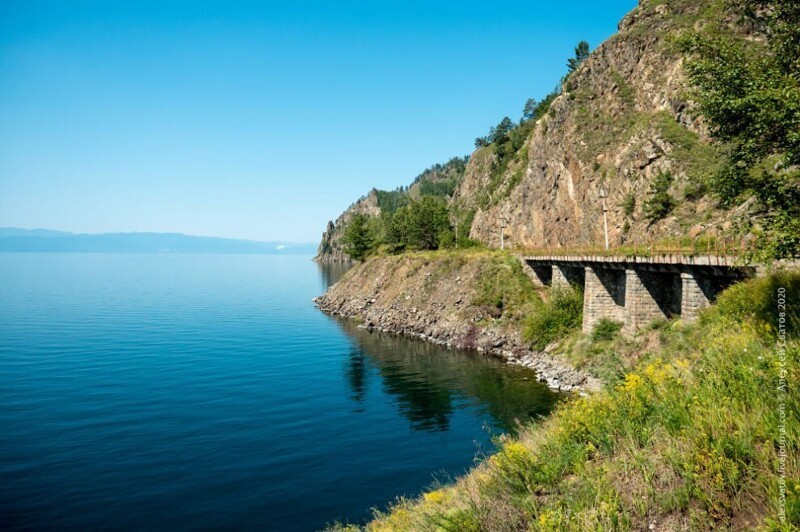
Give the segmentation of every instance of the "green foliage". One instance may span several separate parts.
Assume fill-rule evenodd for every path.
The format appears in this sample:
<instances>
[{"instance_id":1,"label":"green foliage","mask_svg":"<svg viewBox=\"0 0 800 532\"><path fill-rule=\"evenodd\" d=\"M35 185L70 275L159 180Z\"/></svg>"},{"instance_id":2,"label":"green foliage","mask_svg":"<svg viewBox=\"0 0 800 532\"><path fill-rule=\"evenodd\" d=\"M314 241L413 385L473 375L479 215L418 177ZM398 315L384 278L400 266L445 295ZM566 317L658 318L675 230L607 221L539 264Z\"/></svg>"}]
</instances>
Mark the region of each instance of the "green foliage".
<instances>
[{"instance_id":1,"label":"green foliage","mask_svg":"<svg viewBox=\"0 0 800 532\"><path fill-rule=\"evenodd\" d=\"M635 95L633 89L617 71L612 69L610 72L610 76L613 80L618 90L617 94L624 103L631 106L635 103Z\"/></svg>"},{"instance_id":2,"label":"green foliage","mask_svg":"<svg viewBox=\"0 0 800 532\"><path fill-rule=\"evenodd\" d=\"M622 328L622 323L605 318L601 318L592 331L591 337L594 342L609 341L614 339Z\"/></svg>"},{"instance_id":3,"label":"green foliage","mask_svg":"<svg viewBox=\"0 0 800 532\"><path fill-rule=\"evenodd\" d=\"M662 219L668 215L676 205L675 199L669 193L669 188L672 182L672 177L670 172L660 172L656 177L651 185L649 197L645 202L643 206L643 211L647 220L652 224Z\"/></svg>"},{"instance_id":4,"label":"green foliage","mask_svg":"<svg viewBox=\"0 0 800 532\"><path fill-rule=\"evenodd\" d=\"M635 209L636 201L636 197L633 191L629 191L625 196L622 204L623 212L625 216L631 216Z\"/></svg>"},{"instance_id":5,"label":"green foliage","mask_svg":"<svg viewBox=\"0 0 800 532\"><path fill-rule=\"evenodd\" d=\"M684 197L688 200L696 200L704 196L707 191L705 183L696 181L692 181L685 186L683 191Z\"/></svg>"},{"instance_id":6,"label":"green foliage","mask_svg":"<svg viewBox=\"0 0 800 532\"><path fill-rule=\"evenodd\" d=\"M744 0L745 14L753 25L767 27L769 53L750 41L724 32L694 34L682 40L683 49L693 57L686 67L691 79L697 85L702 111L712 122L716 134L721 140L732 141L735 145L734 160L750 162L774 153L784 153L786 165L800 164L800 61L796 58L800 52L800 8L795 0Z\"/></svg>"},{"instance_id":7,"label":"green foliage","mask_svg":"<svg viewBox=\"0 0 800 532\"><path fill-rule=\"evenodd\" d=\"M520 122L520 124L531 120L536 121L546 115L552 102L561 92L561 86L559 85L546 95L544 99L538 102L532 98L528 99L525 104Z\"/></svg>"},{"instance_id":8,"label":"green foliage","mask_svg":"<svg viewBox=\"0 0 800 532\"><path fill-rule=\"evenodd\" d=\"M589 57L589 46L588 42L583 40L578 43L575 49L574 53L574 57L568 59L567 64L569 74L573 72Z\"/></svg>"},{"instance_id":9,"label":"green foliage","mask_svg":"<svg viewBox=\"0 0 800 532\"><path fill-rule=\"evenodd\" d=\"M458 182L454 177L443 181L423 181L420 185L419 191L421 195L440 196L447 197L452 196L457 186Z\"/></svg>"},{"instance_id":10,"label":"green foliage","mask_svg":"<svg viewBox=\"0 0 800 532\"><path fill-rule=\"evenodd\" d=\"M446 228L441 231L438 236L438 249L450 249L454 248L456 244L456 240L454 231L450 228Z\"/></svg>"},{"instance_id":11,"label":"green foliage","mask_svg":"<svg viewBox=\"0 0 800 532\"><path fill-rule=\"evenodd\" d=\"M504 179L504 174L512 163L520 158L518 154L535 128L536 122L547 114L553 101L561 94L561 83L542 100L538 102L534 99L528 99L525 104L519 124L515 124L510 118L506 117L496 126L492 127L487 136L476 138L475 143L476 149L487 147L493 147L495 157L489 182L478 199L479 206L485 209L506 197L521 180L523 169L519 169L511 178L506 186L497 194L498 190ZM523 152L522 157L527 164L527 152Z\"/></svg>"},{"instance_id":12,"label":"green foliage","mask_svg":"<svg viewBox=\"0 0 800 532\"><path fill-rule=\"evenodd\" d=\"M381 222L384 232L384 242L394 250L407 248L424 250L429 249L437 249L441 240L449 241L449 236L442 236L446 232L452 233L453 229L450 224L447 202L444 198L431 196L423 196L418 200L398 209L393 213L382 215Z\"/></svg>"},{"instance_id":13,"label":"green foliage","mask_svg":"<svg viewBox=\"0 0 800 532\"><path fill-rule=\"evenodd\" d=\"M800 204L795 200L800 194L800 179L795 167L800 163L800 29L800 4L794 0L728 0L730 7L743 12L746 24L765 32L766 45L711 27L684 37L680 42L681 49L690 56L685 67L696 89L696 96L703 114L710 120L713 135L730 146L730 154L723 167L713 175L709 183L724 207L734 205L749 195L755 195L767 209L764 235L759 243L764 259L800 255L800 231L796 221L800 216ZM775 163L768 170L762 163L775 158Z\"/></svg>"},{"instance_id":14,"label":"green foliage","mask_svg":"<svg viewBox=\"0 0 800 532\"><path fill-rule=\"evenodd\" d=\"M526 321L523 333L525 340L530 342L535 349L543 349L552 342L565 336L580 327L582 322L583 300L583 291L576 287L553 287L551 291L549 300L531 316Z\"/></svg>"},{"instance_id":15,"label":"green foliage","mask_svg":"<svg viewBox=\"0 0 800 532\"><path fill-rule=\"evenodd\" d=\"M454 230L456 234L456 246L459 248L468 248L478 246L479 243L469 238L469 235L476 212L474 209L466 211L460 211L456 208L453 208L451 213L455 223Z\"/></svg>"},{"instance_id":16,"label":"green foliage","mask_svg":"<svg viewBox=\"0 0 800 532\"><path fill-rule=\"evenodd\" d=\"M501 145L509 140L509 134L514 127L514 124L509 117L504 117L498 125L491 128L488 137L491 143L498 145Z\"/></svg>"},{"instance_id":17,"label":"green foliage","mask_svg":"<svg viewBox=\"0 0 800 532\"><path fill-rule=\"evenodd\" d=\"M360 213L356 213L351 218L347 224L344 231L343 240L345 251L352 259L362 261L372 247L373 243L373 236L369 226L369 217Z\"/></svg>"},{"instance_id":18,"label":"green foliage","mask_svg":"<svg viewBox=\"0 0 800 532\"><path fill-rule=\"evenodd\" d=\"M701 323L708 323L726 318L740 323L745 322L755 325L756 330L772 335L777 331L782 314L785 321L787 334L791 337L800 337L800 274L783 271L772 275L737 284L726 290L720 295L714 306L701 315ZM779 307L779 299L785 299L783 306Z\"/></svg>"},{"instance_id":19,"label":"green foliage","mask_svg":"<svg viewBox=\"0 0 800 532\"><path fill-rule=\"evenodd\" d=\"M446 201L441 198L426 196L408 206L409 218L411 224L409 234L409 246L416 249L436 249L442 233L446 231L452 232L449 220L449 215Z\"/></svg>"},{"instance_id":20,"label":"green foliage","mask_svg":"<svg viewBox=\"0 0 800 532\"><path fill-rule=\"evenodd\" d=\"M508 185L496 195L503 181L506 170L516 161L527 164L527 152L522 152L522 156L518 155L533 131L537 121L545 116L548 112L552 103L561 92L561 83L542 100L538 102L534 99L528 99L523 109L522 117L519 124L515 124L506 116L498 125L491 128L488 135L476 139L475 148L492 147L495 156L488 185L482 192L478 200L479 206L485 209L506 197L522 178L522 172L512 175Z\"/></svg>"},{"instance_id":21,"label":"green foliage","mask_svg":"<svg viewBox=\"0 0 800 532\"><path fill-rule=\"evenodd\" d=\"M477 137L474 142L474 145L476 149L478 149L489 146L490 144L489 138L485 136L483 137Z\"/></svg>"},{"instance_id":22,"label":"green foliage","mask_svg":"<svg viewBox=\"0 0 800 532\"><path fill-rule=\"evenodd\" d=\"M393 253L409 249L433 249L475 245L468 238L472 218L461 217L461 223L467 222L456 243L455 230L449 223L450 215L446 198L451 196L464 175L469 156L453 158L443 164L435 164L425 170L416 177L411 187L399 187L393 191L374 190L381 213L378 217L357 216L346 226L343 241L345 251L353 258L361 261L366 255L379 249ZM323 249L331 249L330 244L323 242ZM453 213L455 220L460 217Z\"/></svg>"},{"instance_id":23,"label":"green foliage","mask_svg":"<svg viewBox=\"0 0 800 532\"><path fill-rule=\"evenodd\" d=\"M522 117L522 121L529 120L534 118L538 104L536 100L530 97L526 102L523 109Z\"/></svg>"},{"instance_id":24,"label":"green foliage","mask_svg":"<svg viewBox=\"0 0 800 532\"><path fill-rule=\"evenodd\" d=\"M665 111L659 111L651 120L649 125L657 129L659 133L673 148L672 156L678 167L684 170L688 177L699 186L708 181L710 176L719 171L725 158L724 150L720 146L703 141L697 133L685 127L677 121L672 115Z\"/></svg>"},{"instance_id":25,"label":"green foliage","mask_svg":"<svg viewBox=\"0 0 800 532\"><path fill-rule=\"evenodd\" d=\"M417 184L419 193L423 196L427 195L448 197L452 195L463 177L469 157L468 155L463 157L455 157L443 164L435 164L425 170L415 178L412 187Z\"/></svg>"},{"instance_id":26,"label":"green foliage","mask_svg":"<svg viewBox=\"0 0 800 532\"><path fill-rule=\"evenodd\" d=\"M530 134L535 126L535 121L529 120L511 129L505 134L495 138L502 143L492 143L495 156L488 184L482 191L478 199L478 203L482 208L486 208L506 197L521 180L528 161L528 151L522 149ZM513 163L518 165L517 171L508 179L505 187L497 193L503 183L508 169Z\"/></svg>"},{"instance_id":27,"label":"green foliage","mask_svg":"<svg viewBox=\"0 0 800 532\"><path fill-rule=\"evenodd\" d=\"M502 317L519 320L539 305L541 301L530 281L525 274L519 261L511 257L502 257L489 263L482 273L476 295L472 301L473 305L492 307L498 309Z\"/></svg>"},{"instance_id":28,"label":"green foliage","mask_svg":"<svg viewBox=\"0 0 800 532\"><path fill-rule=\"evenodd\" d=\"M391 213L408 204L408 196L405 190L402 187L391 191L376 190L378 205L382 212Z\"/></svg>"}]
</instances>

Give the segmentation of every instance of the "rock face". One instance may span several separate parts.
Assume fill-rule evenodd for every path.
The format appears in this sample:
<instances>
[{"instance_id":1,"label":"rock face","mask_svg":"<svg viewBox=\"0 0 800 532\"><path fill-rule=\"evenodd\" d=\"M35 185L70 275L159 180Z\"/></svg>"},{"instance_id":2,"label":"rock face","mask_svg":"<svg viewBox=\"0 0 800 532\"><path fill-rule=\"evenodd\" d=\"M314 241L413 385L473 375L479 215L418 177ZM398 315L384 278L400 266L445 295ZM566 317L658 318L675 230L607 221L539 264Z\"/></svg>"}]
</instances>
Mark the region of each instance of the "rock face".
<instances>
[{"instance_id":1,"label":"rock face","mask_svg":"<svg viewBox=\"0 0 800 532\"><path fill-rule=\"evenodd\" d=\"M337 262L350 262L351 260L344 250L342 240L345 227L354 214L364 214L368 216L376 216L380 214L380 209L378 205L378 200L377 191L374 189L365 196L361 198L353 204L334 221L329 221L326 229L322 236L321 242L314 260L318 262L334 263Z\"/></svg>"},{"instance_id":2,"label":"rock face","mask_svg":"<svg viewBox=\"0 0 800 532\"><path fill-rule=\"evenodd\" d=\"M670 43L670 38L700 20L703 2L654 2L644 0L619 23L619 33L600 45L567 80L560 95L553 102L548 113L540 119L526 143L501 176L502 182L492 187L493 147L481 148L472 157L453 201L461 207L476 210L470 236L492 247L499 247L500 226L504 224L506 245L531 248L602 244L604 240L602 192L606 197L610 244L641 243L677 236L715 234L730 229L741 212L720 212L699 188L700 179L720 160L691 101L681 56ZM674 179L669 191L679 205L668 217L652 225L643 214L643 206L655 176L668 171ZM479 201L480 193L490 187L496 191L489 200Z\"/></svg>"},{"instance_id":3,"label":"rock face","mask_svg":"<svg viewBox=\"0 0 800 532\"><path fill-rule=\"evenodd\" d=\"M478 350L501 358L512 364L523 365L536 371L540 379L557 390L594 390L601 384L596 379L572 368L545 352L533 352L522 339L518 329L504 324L493 315L493 310L473 303L482 276L491 258L440 257L431 259L425 255L406 255L372 259L353 268L325 294L314 300L318 307L326 313L360 320L364 328L413 336L446 346Z\"/></svg>"}]
</instances>

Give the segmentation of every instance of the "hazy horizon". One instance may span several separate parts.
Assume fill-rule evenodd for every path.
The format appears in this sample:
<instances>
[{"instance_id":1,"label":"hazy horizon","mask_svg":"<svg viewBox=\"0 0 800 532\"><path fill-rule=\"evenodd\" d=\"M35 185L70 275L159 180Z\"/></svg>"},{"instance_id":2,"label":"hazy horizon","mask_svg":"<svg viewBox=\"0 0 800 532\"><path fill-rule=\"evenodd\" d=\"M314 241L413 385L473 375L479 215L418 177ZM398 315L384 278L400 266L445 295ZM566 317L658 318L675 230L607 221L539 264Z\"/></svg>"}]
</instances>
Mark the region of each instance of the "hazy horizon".
<instances>
[{"instance_id":1,"label":"hazy horizon","mask_svg":"<svg viewBox=\"0 0 800 532\"><path fill-rule=\"evenodd\" d=\"M219 237L211 235L185 233L172 231L131 231L95 232L79 232L66 231L59 228L43 227L0 226L0 238L7 237L5 233L8 230L19 230L33 233L39 231L51 233L59 233L72 236L95 236L118 235L152 234L155 235L176 235L199 238L215 238L227 240L242 240L263 243L311 244L317 244L318 242L314 240L299 241L280 238L268 240L257 240L233 236L231 237Z\"/></svg>"},{"instance_id":2,"label":"hazy horizon","mask_svg":"<svg viewBox=\"0 0 800 532\"><path fill-rule=\"evenodd\" d=\"M75 233L162 232L257 240L317 241L328 222L372 187L391 189L408 183L427 166L472 152L473 142L506 115L517 120L527 97L540 99L556 85L577 42L584 39L594 48L615 31L618 20L637 3L633 0L599 3L582 0L566 4L508 3L504 7L478 2L357 2L346 3L208 2L71 3L35 0L0 4L0 226L55 228Z\"/></svg>"}]
</instances>

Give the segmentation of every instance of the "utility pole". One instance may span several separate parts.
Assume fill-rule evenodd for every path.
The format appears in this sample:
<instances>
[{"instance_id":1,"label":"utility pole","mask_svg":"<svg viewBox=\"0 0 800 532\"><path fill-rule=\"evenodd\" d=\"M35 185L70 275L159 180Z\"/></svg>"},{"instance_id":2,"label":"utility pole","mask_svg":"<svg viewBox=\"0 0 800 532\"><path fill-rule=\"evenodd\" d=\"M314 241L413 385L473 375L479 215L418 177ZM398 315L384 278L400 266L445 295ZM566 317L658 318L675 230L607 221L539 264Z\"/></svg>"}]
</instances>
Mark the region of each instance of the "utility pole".
<instances>
[{"instance_id":1,"label":"utility pole","mask_svg":"<svg viewBox=\"0 0 800 532\"><path fill-rule=\"evenodd\" d=\"M506 219L502 217L500 217L500 238L501 250L504 250L504 230L508 223Z\"/></svg>"},{"instance_id":2,"label":"utility pole","mask_svg":"<svg viewBox=\"0 0 800 532\"><path fill-rule=\"evenodd\" d=\"M604 226L605 245L605 249L609 251L609 240L608 231L607 214L606 197L606 193L603 187L601 185L599 192L600 197L602 201L602 210Z\"/></svg>"}]
</instances>

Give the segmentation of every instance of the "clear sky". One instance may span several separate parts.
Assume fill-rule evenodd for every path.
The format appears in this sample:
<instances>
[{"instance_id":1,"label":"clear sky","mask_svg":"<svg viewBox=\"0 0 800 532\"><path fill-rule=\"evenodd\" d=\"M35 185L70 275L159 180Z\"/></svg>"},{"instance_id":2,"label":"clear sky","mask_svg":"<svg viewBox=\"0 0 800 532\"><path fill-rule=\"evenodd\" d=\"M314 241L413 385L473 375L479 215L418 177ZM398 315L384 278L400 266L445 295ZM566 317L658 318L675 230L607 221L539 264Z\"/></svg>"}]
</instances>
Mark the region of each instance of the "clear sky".
<instances>
[{"instance_id":1,"label":"clear sky","mask_svg":"<svg viewBox=\"0 0 800 532\"><path fill-rule=\"evenodd\" d=\"M615 32L618 20L637 3L633 0L512 1L500 2L338 0L314 1L69 1L3 0L0 4L0 226L41 227L79 232L162 231L264 240L317 241L326 223L372 187L391 188L407 184L428 165L472 152L473 142L506 114L517 120L527 97L542 98L565 72L565 63L579 40L588 39L592 48Z\"/></svg>"}]
</instances>

